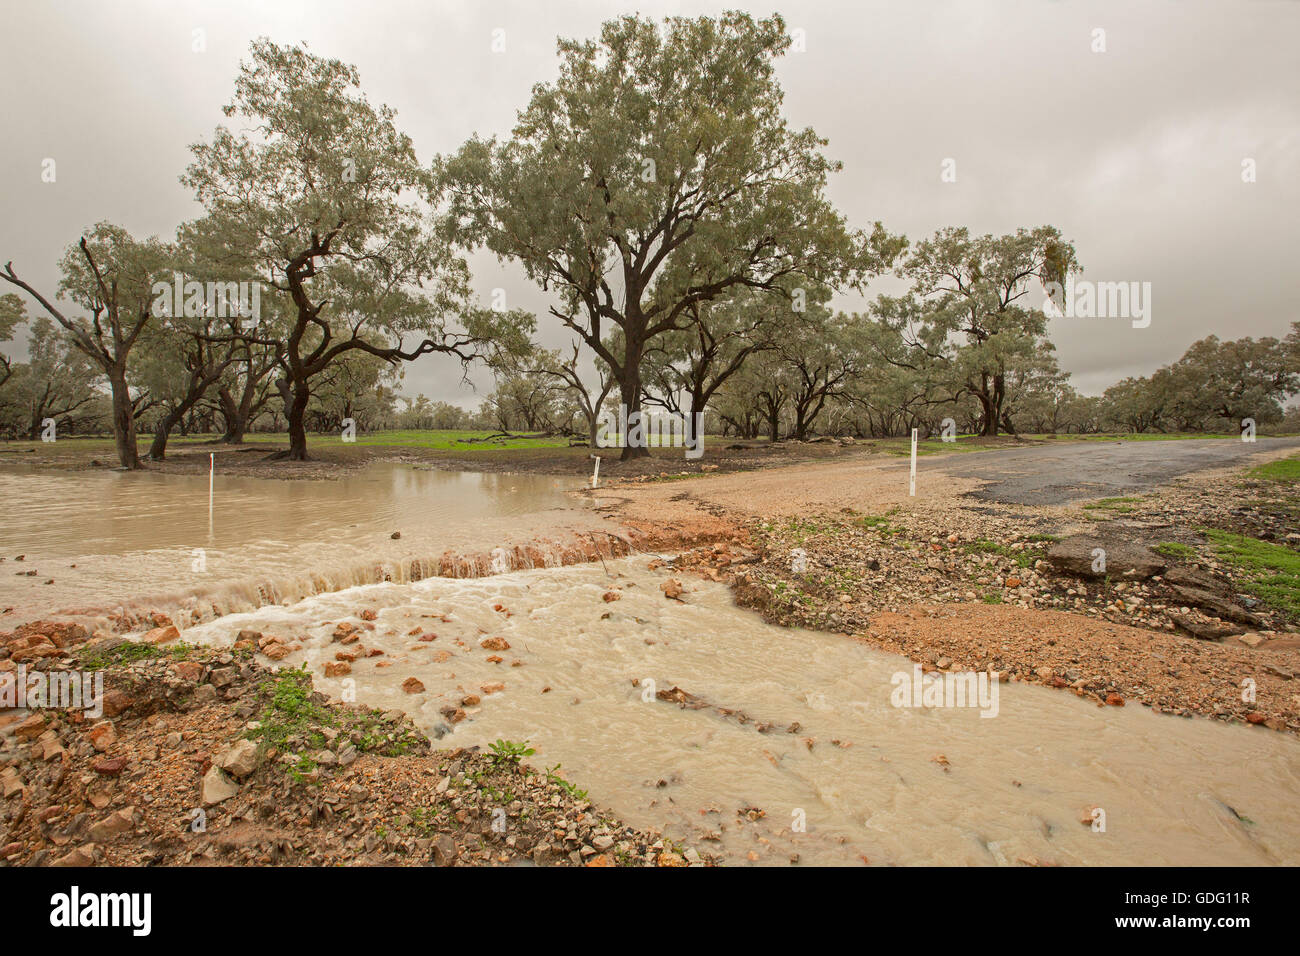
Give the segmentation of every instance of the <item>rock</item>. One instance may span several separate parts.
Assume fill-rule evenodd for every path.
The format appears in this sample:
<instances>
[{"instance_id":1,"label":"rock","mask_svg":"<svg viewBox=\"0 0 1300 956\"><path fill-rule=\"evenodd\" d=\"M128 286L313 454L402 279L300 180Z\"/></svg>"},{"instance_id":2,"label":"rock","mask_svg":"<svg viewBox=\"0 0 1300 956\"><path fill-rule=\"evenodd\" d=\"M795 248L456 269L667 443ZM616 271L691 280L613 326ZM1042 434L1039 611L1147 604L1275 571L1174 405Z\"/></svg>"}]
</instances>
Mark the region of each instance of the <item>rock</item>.
<instances>
[{"instance_id":1,"label":"rock","mask_svg":"<svg viewBox=\"0 0 1300 956\"><path fill-rule=\"evenodd\" d=\"M433 843L430 861L432 865L442 867L453 866L458 858L459 852L453 838L447 834L440 834Z\"/></svg>"},{"instance_id":2,"label":"rock","mask_svg":"<svg viewBox=\"0 0 1300 956\"><path fill-rule=\"evenodd\" d=\"M490 637L480 640L480 646L484 649L494 651L501 651L510 649L510 644L502 637Z\"/></svg>"},{"instance_id":3,"label":"rock","mask_svg":"<svg viewBox=\"0 0 1300 956\"><path fill-rule=\"evenodd\" d=\"M1263 623L1261 618L1220 595L1204 588L1181 585L1171 585L1172 591L1188 605L1202 609L1217 617L1253 626L1258 626Z\"/></svg>"},{"instance_id":4,"label":"rock","mask_svg":"<svg viewBox=\"0 0 1300 956\"><path fill-rule=\"evenodd\" d=\"M608 602L606 603L620 600L622 595L617 590L611 590L604 593L602 596L603 601Z\"/></svg>"},{"instance_id":5,"label":"rock","mask_svg":"<svg viewBox=\"0 0 1300 956\"><path fill-rule=\"evenodd\" d=\"M249 641L260 645L262 638L262 633L258 631L249 629L243 629L238 632L236 639L238 641Z\"/></svg>"},{"instance_id":6,"label":"rock","mask_svg":"<svg viewBox=\"0 0 1300 956\"><path fill-rule=\"evenodd\" d=\"M114 777L120 775L127 766L126 758L122 757L115 757L113 758L102 758L96 761L92 764L92 768L101 775Z\"/></svg>"},{"instance_id":7,"label":"rock","mask_svg":"<svg viewBox=\"0 0 1300 956\"><path fill-rule=\"evenodd\" d=\"M45 716L41 714L34 714L18 724L14 731L17 739L24 741L33 740L44 732L47 722Z\"/></svg>"},{"instance_id":8,"label":"rock","mask_svg":"<svg viewBox=\"0 0 1300 956\"><path fill-rule=\"evenodd\" d=\"M134 829L134 807L128 807L110 814L90 827L89 834L96 843L110 842L113 837Z\"/></svg>"},{"instance_id":9,"label":"rock","mask_svg":"<svg viewBox=\"0 0 1300 956\"><path fill-rule=\"evenodd\" d=\"M238 785L233 781L218 767L213 765L203 777L201 785L201 801L204 806L211 806L222 802L235 796L239 791Z\"/></svg>"},{"instance_id":10,"label":"rock","mask_svg":"<svg viewBox=\"0 0 1300 956\"><path fill-rule=\"evenodd\" d=\"M95 843L87 843L53 862L51 866L62 867L86 867L94 864Z\"/></svg>"},{"instance_id":11,"label":"rock","mask_svg":"<svg viewBox=\"0 0 1300 956\"><path fill-rule=\"evenodd\" d=\"M1255 648L1264 642L1264 638L1256 632L1249 632L1238 636L1239 641L1249 647Z\"/></svg>"},{"instance_id":12,"label":"rock","mask_svg":"<svg viewBox=\"0 0 1300 956\"><path fill-rule=\"evenodd\" d=\"M134 700L124 692L117 689L104 694L102 700L102 708L104 715L111 718L118 716L134 705Z\"/></svg>"},{"instance_id":13,"label":"rock","mask_svg":"<svg viewBox=\"0 0 1300 956\"><path fill-rule=\"evenodd\" d=\"M1125 699L1120 695L1115 693L1111 693L1106 697L1105 704L1112 706L1125 706Z\"/></svg>"},{"instance_id":14,"label":"rock","mask_svg":"<svg viewBox=\"0 0 1300 956\"><path fill-rule=\"evenodd\" d=\"M671 599L678 600L683 591L680 581L674 578L671 578L661 584L660 589L664 592L666 599Z\"/></svg>"},{"instance_id":15,"label":"rock","mask_svg":"<svg viewBox=\"0 0 1300 956\"><path fill-rule=\"evenodd\" d=\"M178 629L175 625L169 625L167 626L155 628L147 632L142 638L142 642L153 645L158 645L180 638L180 633Z\"/></svg>"},{"instance_id":16,"label":"rock","mask_svg":"<svg viewBox=\"0 0 1300 956\"><path fill-rule=\"evenodd\" d=\"M502 682L486 682L480 685L480 690L484 696L504 691L506 685Z\"/></svg>"},{"instance_id":17,"label":"rock","mask_svg":"<svg viewBox=\"0 0 1300 956\"><path fill-rule=\"evenodd\" d=\"M1073 535L1054 544L1046 553L1046 560L1054 570L1071 576L1098 579L1108 577L1144 580L1162 573L1168 566L1167 562L1146 547L1118 540L1105 540L1089 535ZM1094 570L1095 559L1092 551L1101 548L1105 553L1104 570Z\"/></svg>"},{"instance_id":18,"label":"rock","mask_svg":"<svg viewBox=\"0 0 1300 956\"><path fill-rule=\"evenodd\" d=\"M416 677L408 677L402 684L402 690L409 694L421 693L425 692L425 686Z\"/></svg>"},{"instance_id":19,"label":"rock","mask_svg":"<svg viewBox=\"0 0 1300 956\"><path fill-rule=\"evenodd\" d=\"M1244 632L1244 628L1231 624L1202 621L1188 614L1170 613L1170 618L1176 626L1193 637L1203 640L1209 640L1218 641L1230 636L1238 635Z\"/></svg>"},{"instance_id":20,"label":"rock","mask_svg":"<svg viewBox=\"0 0 1300 956\"><path fill-rule=\"evenodd\" d=\"M347 661L341 662L326 662L324 665L324 676L328 678L344 676L351 673L351 666Z\"/></svg>"},{"instance_id":21,"label":"rock","mask_svg":"<svg viewBox=\"0 0 1300 956\"><path fill-rule=\"evenodd\" d=\"M217 765L237 778L243 778L255 771L259 763L259 748L254 741L246 739L239 739L218 757Z\"/></svg>"},{"instance_id":22,"label":"rock","mask_svg":"<svg viewBox=\"0 0 1300 956\"><path fill-rule=\"evenodd\" d=\"M199 663L190 661L182 661L174 664L169 668L170 672L180 679L192 683L197 683L200 679L202 675L202 667Z\"/></svg>"},{"instance_id":23,"label":"rock","mask_svg":"<svg viewBox=\"0 0 1300 956\"><path fill-rule=\"evenodd\" d=\"M115 727L110 721L103 721L92 727L89 734L90 742L96 751L102 753L107 751L117 739Z\"/></svg>"},{"instance_id":24,"label":"rock","mask_svg":"<svg viewBox=\"0 0 1300 956\"><path fill-rule=\"evenodd\" d=\"M191 699L194 706L205 706L215 702L218 697L217 689L211 683L205 683L196 688Z\"/></svg>"}]
</instances>

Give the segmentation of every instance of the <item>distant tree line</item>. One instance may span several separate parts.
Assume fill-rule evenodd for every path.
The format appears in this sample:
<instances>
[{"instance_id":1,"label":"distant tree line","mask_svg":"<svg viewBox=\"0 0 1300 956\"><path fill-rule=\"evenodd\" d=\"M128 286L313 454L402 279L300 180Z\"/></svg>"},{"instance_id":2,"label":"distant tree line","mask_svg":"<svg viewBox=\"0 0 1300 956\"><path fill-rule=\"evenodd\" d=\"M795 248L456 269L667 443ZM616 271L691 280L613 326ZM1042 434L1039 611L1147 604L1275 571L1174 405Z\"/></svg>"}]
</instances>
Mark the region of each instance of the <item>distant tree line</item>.
<instances>
[{"instance_id":1,"label":"distant tree line","mask_svg":"<svg viewBox=\"0 0 1300 956\"><path fill-rule=\"evenodd\" d=\"M1057 363L1040 294L1081 270L1073 246L1051 225L981 236L955 226L913 243L876 223L854 229L827 198L828 178L840 169L814 131L788 125L774 65L792 43L782 20L730 12L717 17L610 20L593 40L558 40L559 75L536 86L507 138L472 138L456 151L422 164L390 107L369 103L354 66L261 38L240 67L223 124L198 144L180 178L203 208L169 240L141 239L106 221L88 228L62 255L57 289L36 289L11 260L0 271L12 289L0 300L0 435L37 438L51 420L60 435L112 433L123 468L166 457L169 436L211 432L236 443L255 431L288 432L283 458L304 460L310 431L448 428L573 435L593 442L603 413L703 413L706 430L742 438L807 439L820 434L882 436L939 431L947 420L972 433L1237 430L1243 418L1281 426L1286 400L1297 391L1297 325L1285 339L1201 340L1176 362L1148 377L1126 379L1096 397L1078 395ZM567 348L537 346L538 315L475 301L466 255L479 248L515 264L552 299L545 319L572 336ZM398 393L406 364L429 353L491 368L495 386L475 411ZM903 295L877 297L859 314L832 309L835 295L862 291L883 274L905 280ZM25 335L27 361L18 361L11 345ZM626 459L650 453L629 444Z\"/></svg>"}]
</instances>

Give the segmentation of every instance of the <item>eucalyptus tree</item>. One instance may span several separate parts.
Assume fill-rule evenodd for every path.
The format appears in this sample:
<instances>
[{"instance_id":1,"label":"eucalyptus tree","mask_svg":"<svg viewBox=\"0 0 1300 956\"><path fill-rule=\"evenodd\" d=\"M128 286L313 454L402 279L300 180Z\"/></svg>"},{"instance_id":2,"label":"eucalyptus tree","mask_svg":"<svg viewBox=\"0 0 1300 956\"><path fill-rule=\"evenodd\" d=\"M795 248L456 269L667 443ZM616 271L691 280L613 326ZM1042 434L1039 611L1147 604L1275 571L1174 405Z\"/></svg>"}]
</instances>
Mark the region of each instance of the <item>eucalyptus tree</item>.
<instances>
[{"instance_id":1,"label":"eucalyptus tree","mask_svg":"<svg viewBox=\"0 0 1300 956\"><path fill-rule=\"evenodd\" d=\"M350 354L363 353L394 365L431 353L450 354L467 364L487 350L517 344L523 334L508 324L517 314L469 308L469 267L456 255L427 202L432 198L430 173L418 161L410 138L397 129L393 109L368 103L355 66L259 38L240 67L233 98L223 113L247 124L243 130L218 127L210 141L193 145L194 160L182 177L206 209L211 236L218 237L286 303L284 327L255 341L278 345L280 370L276 382L289 428L288 458L302 461L307 455L305 418L316 379Z\"/></svg>"},{"instance_id":2,"label":"eucalyptus tree","mask_svg":"<svg viewBox=\"0 0 1300 956\"><path fill-rule=\"evenodd\" d=\"M1028 297L1034 284L1063 283L1067 274L1079 271L1074 249L1053 226L1045 226L1001 236L971 236L966 227L941 229L931 238L919 242L905 259L899 272L913 282L909 296L881 302L879 314L902 336L909 367L924 368L956 398L967 394L980 404L980 434L993 437L1005 426L1009 374L1036 361L1048 321L1042 308L1033 306Z\"/></svg>"},{"instance_id":3,"label":"eucalyptus tree","mask_svg":"<svg viewBox=\"0 0 1300 956\"><path fill-rule=\"evenodd\" d=\"M861 280L890 242L878 223L871 238L849 230L824 193L829 175L840 167L822 153L826 143L810 129L792 130L781 111L783 95L774 66L792 43L780 16L757 20L732 11L715 18L668 18L662 25L630 15L604 23L597 40L559 40L559 78L537 86L506 141L475 137L436 164L460 241L521 264L528 276L558 297L549 312L581 337L614 374L629 419L641 411L644 355L661 335L690 328L699 306L747 288L779 297L820 282L832 286ZM625 442L623 458L649 456L648 448ZM618 352L608 346L612 330L620 333Z\"/></svg>"},{"instance_id":4,"label":"eucalyptus tree","mask_svg":"<svg viewBox=\"0 0 1300 956\"><path fill-rule=\"evenodd\" d=\"M139 469L135 418L138 410L128 379L128 361L136 344L153 319L155 284L171 282L175 248L155 238L136 240L123 228L103 221L85 233L77 244L68 248L60 261L62 277L58 287L58 299L66 298L86 312L84 316L69 315L15 273L12 261L7 263L0 277L27 292L62 328L71 342L108 380L111 397L113 431L118 458L123 469Z\"/></svg>"},{"instance_id":5,"label":"eucalyptus tree","mask_svg":"<svg viewBox=\"0 0 1300 956\"><path fill-rule=\"evenodd\" d=\"M50 419L66 422L77 413L91 410L103 396L96 388L100 373L87 357L72 345L66 334L62 332L47 317L39 316L29 321L28 362L15 365L3 402L12 410L7 417L32 440L41 438L45 422Z\"/></svg>"},{"instance_id":6,"label":"eucalyptus tree","mask_svg":"<svg viewBox=\"0 0 1300 956\"><path fill-rule=\"evenodd\" d=\"M25 324L27 320L25 305L20 296L12 293L0 294L0 344L11 341L17 328ZM0 388L11 378L13 368L13 359L0 351Z\"/></svg>"},{"instance_id":7,"label":"eucalyptus tree","mask_svg":"<svg viewBox=\"0 0 1300 956\"><path fill-rule=\"evenodd\" d=\"M703 414L710 401L727 380L739 372L748 358L756 351L775 347L779 338L814 334L804 314L792 312L790 300L745 289L732 296L714 301L694 303L688 310L690 321L687 328L666 333L645 353L649 363L647 390L656 396L654 401L681 415Z\"/></svg>"}]
</instances>

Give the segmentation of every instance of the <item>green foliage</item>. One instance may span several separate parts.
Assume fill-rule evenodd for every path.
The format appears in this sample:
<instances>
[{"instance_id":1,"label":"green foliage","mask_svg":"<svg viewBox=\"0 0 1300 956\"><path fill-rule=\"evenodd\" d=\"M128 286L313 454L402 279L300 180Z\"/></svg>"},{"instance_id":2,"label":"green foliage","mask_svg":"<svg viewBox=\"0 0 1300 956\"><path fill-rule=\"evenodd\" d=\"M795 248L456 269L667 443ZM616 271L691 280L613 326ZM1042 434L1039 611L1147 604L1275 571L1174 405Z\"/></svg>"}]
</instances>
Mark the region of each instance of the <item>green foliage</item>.
<instances>
[{"instance_id":1,"label":"green foliage","mask_svg":"<svg viewBox=\"0 0 1300 956\"><path fill-rule=\"evenodd\" d=\"M491 758L496 766L510 764L517 765L525 757L532 756L536 751L528 746L528 741L516 742L499 739L490 745L492 753Z\"/></svg>"},{"instance_id":2,"label":"green foliage","mask_svg":"<svg viewBox=\"0 0 1300 956\"><path fill-rule=\"evenodd\" d=\"M1300 554L1288 547L1217 529L1208 528L1201 531L1214 546L1219 559L1243 571L1252 592L1262 600L1294 616L1300 616Z\"/></svg>"},{"instance_id":3,"label":"green foliage","mask_svg":"<svg viewBox=\"0 0 1300 956\"><path fill-rule=\"evenodd\" d=\"M1300 481L1300 458L1292 457L1266 463L1253 469L1248 473L1248 477L1252 479L1279 482L1293 482Z\"/></svg>"},{"instance_id":4,"label":"green foliage","mask_svg":"<svg viewBox=\"0 0 1300 956\"><path fill-rule=\"evenodd\" d=\"M562 777L559 773L561 765L557 763L554 767L547 768L546 773L548 781L557 784L571 796L583 802L588 799L588 791L577 787L573 784Z\"/></svg>"},{"instance_id":5,"label":"green foliage","mask_svg":"<svg viewBox=\"0 0 1300 956\"><path fill-rule=\"evenodd\" d=\"M128 641L113 647L102 650L92 649L84 653L79 659L81 666L88 670L97 670L107 667L128 664L139 661L166 658L177 660L184 660L201 648L197 645L184 642L179 642L163 645L157 645L136 641Z\"/></svg>"},{"instance_id":6,"label":"green foliage","mask_svg":"<svg viewBox=\"0 0 1300 956\"><path fill-rule=\"evenodd\" d=\"M1179 560L1188 561L1194 560L1197 556L1196 549L1184 543L1176 542L1163 542L1152 548L1155 552L1167 557Z\"/></svg>"},{"instance_id":7,"label":"green foliage","mask_svg":"<svg viewBox=\"0 0 1300 956\"><path fill-rule=\"evenodd\" d=\"M1096 510L1123 514L1130 513L1136 510L1133 505L1141 501L1141 497L1125 496L1104 498L1088 503L1083 506L1086 510Z\"/></svg>"}]
</instances>

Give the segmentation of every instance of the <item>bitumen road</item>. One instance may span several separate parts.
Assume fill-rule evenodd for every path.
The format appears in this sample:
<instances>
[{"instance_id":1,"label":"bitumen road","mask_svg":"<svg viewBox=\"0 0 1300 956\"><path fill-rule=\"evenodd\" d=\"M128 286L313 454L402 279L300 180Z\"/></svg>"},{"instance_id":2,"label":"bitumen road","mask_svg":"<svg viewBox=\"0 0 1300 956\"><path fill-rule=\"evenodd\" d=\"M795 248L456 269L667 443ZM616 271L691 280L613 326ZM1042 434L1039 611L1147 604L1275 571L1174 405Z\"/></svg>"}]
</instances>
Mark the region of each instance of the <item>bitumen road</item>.
<instances>
[{"instance_id":1,"label":"bitumen road","mask_svg":"<svg viewBox=\"0 0 1300 956\"><path fill-rule=\"evenodd\" d=\"M920 459L918 469L989 481L974 497L990 501L1030 505L1053 505L1086 498L1116 497L1146 491L1181 475L1204 469L1248 463L1249 456L1283 447L1300 447L1300 438L1259 438L1252 443L1236 439L1203 439L1092 441L1038 444L1019 448L1006 448Z\"/></svg>"}]
</instances>

